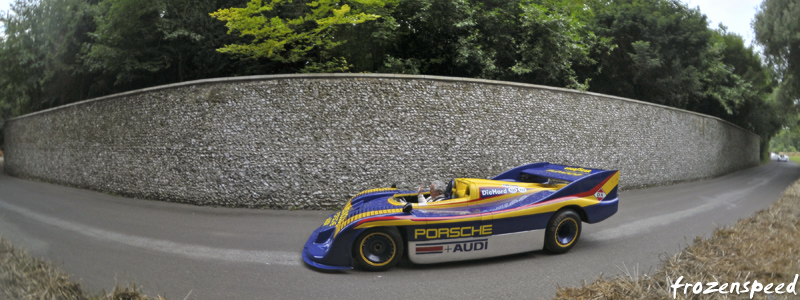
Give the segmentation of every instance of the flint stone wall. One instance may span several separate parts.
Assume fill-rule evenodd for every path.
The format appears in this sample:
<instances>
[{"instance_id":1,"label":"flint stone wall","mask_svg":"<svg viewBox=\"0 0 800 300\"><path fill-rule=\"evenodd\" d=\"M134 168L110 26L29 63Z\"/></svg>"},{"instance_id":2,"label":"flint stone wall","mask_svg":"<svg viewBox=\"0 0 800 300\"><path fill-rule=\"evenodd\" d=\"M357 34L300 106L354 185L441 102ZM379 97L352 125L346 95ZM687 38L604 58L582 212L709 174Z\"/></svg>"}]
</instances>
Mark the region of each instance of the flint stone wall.
<instances>
[{"instance_id":1,"label":"flint stone wall","mask_svg":"<svg viewBox=\"0 0 800 300\"><path fill-rule=\"evenodd\" d=\"M5 172L14 175L134 197L204 205L312 209L338 209L349 197L362 190L392 185L414 189L423 181L461 177L487 178L522 164L541 161L585 167L621 170L621 188L626 189L713 177L759 164L759 137L720 119L690 112L617 97L527 84L445 77L368 74L319 74L246 77L206 80L152 88L77 103L9 120L5 125Z\"/></svg>"}]
</instances>

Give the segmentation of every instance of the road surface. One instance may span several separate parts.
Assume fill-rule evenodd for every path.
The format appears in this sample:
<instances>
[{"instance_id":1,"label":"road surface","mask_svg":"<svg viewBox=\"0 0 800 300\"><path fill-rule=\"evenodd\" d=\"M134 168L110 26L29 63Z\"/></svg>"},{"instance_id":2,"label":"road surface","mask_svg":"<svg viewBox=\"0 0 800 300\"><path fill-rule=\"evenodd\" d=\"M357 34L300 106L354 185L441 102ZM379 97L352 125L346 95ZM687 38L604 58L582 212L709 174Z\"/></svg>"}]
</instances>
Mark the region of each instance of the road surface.
<instances>
[{"instance_id":1,"label":"road surface","mask_svg":"<svg viewBox=\"0 0 800 300\"><path fill-rule=\"evenodd\" d=\"M715 227L732 224L773 203L791 183L800 178L800 167L796 163L773 163L741 171L715 179L621 192L619 212L604 222L584 225L584 231L578 244L568 254L552 255L540 251L492 259L432 265L413 265L404 261L388 272L374 273L358 271L324 273L305 267L299 255L307 237L332 212L324 211L283 211L202 207L128 198L0 175L0 235L36 256L52 261L94 293L133 280L150 296L160 295L175 299L252 299L334 299L346 297L361 299L380 297L384 299L482 299L507 298L550 299L558 286L579 286L582 281L590 282L603 275L652 273L663 257L683 249L697 235L710 235Z\"/></svg>"}]
</instances>

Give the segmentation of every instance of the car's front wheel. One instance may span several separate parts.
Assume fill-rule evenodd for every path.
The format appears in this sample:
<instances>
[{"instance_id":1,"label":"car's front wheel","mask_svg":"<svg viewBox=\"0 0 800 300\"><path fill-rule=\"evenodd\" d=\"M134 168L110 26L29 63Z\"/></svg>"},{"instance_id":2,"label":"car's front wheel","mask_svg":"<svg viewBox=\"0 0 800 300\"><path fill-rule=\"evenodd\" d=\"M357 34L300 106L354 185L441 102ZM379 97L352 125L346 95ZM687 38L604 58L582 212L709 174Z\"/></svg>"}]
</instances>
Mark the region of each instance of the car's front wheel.
<instances>
[{"instance_id":1,"label":"car's front wheel","mask_svg":"<svg viewBox=\"0 0 800 300\"><path fill-rule=\"evenodd\" d=\"M398 263L402 255L404 248L399 231L395 228L372 228L363 232L356 240L354 246L354 258L359 267L369 271L383 271L392 267Z\"/></svg>"},{"instance_id":2,"label":"car's front wheel","mask_svg":"<svg viewBox=\"0 0 800 300\"><path fill-rule=\"evenodd\" d=\"M581 231L581 218L574 210L563 210L556 213L551 219L546 229L545 236L545 248L552 253L559 254L569 251L578 241Z\"/></svg>"}]
</instances>

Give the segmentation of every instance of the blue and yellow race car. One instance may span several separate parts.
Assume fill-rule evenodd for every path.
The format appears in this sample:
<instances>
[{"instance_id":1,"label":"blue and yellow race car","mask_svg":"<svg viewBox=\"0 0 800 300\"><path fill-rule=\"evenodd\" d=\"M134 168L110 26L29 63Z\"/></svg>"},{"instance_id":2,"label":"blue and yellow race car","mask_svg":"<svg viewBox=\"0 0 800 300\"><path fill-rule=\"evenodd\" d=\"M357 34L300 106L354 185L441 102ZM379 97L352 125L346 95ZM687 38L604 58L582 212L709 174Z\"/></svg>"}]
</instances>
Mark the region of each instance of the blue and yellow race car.
<instances>
[{"instance_id":1,"label":"blue and yellow race car","mask_svg":"<svg viewBox=\"0 0 800 300\"><path fill-rule=\"evenodd\" d=\"M350 269L357 266L370 271L381 271L393 267L406 252L411 262L421 264L485 258L545 249L553 253L565 253L577 243L581 233L582 222L595 223L606 219L617 212L619 171L582 168L551 164L543 162L518 166L491 179L459 178L453 179L445 191L445 200L421 204L417 203L417 191L388 188L368 190L353 196L341 211L328 217L323 224L312 233L305 245L302 256L307 265L322 269Z\"/></svg>"}]
</instances>

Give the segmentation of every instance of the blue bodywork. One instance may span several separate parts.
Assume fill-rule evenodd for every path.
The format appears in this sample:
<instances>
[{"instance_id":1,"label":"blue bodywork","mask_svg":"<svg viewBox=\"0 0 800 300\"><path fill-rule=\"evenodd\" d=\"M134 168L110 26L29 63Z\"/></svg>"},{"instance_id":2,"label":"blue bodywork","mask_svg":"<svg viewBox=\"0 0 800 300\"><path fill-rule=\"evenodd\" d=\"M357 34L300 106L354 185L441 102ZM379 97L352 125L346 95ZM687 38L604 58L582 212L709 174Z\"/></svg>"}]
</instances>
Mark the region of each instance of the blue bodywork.
<instances>
[{"instance_id":1,"label":"blue bodywork","mask_svg":"<svg viewBox=\"0 0 800 300\"><path fill-rule=\"evenodd\" d=\"M560 207L569 207L580 212L582 221L589 223L595 223L606 219L617 212L619 200L617 193L618 171L610 170L588 169L543 163L533 163L513 168L489 180L474 179L487 185L486 189L502 189L505 185L499 184L522 185L531 183L542 185L553 179L565 182L556 188L531 190L524 194L503 194L464 201L465 205L417 206L411 212L402 212L404 204L394 200L395 196L415 195L416 191L407 190L403 191L392 188L371 190L360 193L351 199L342 211L329 216L325 223L313 232L304 246L302 255L305 262L312 267L330 270L353 269L353 245L360 234L371 227L389 226L398 228L403 236L404 242L421 241L411 234L414 230L432 228L427 222L435 219L440 226L444 222L453 226L479 226L490 220L493 227L491 234L496 235L542 229L546 227L550 219ZM551 205L549 210L539 212L536 208ZM586 204L593 196L597 197L597 201ZM479 217L490 216L489 220Z\"/></svg>"}]
</instances>

